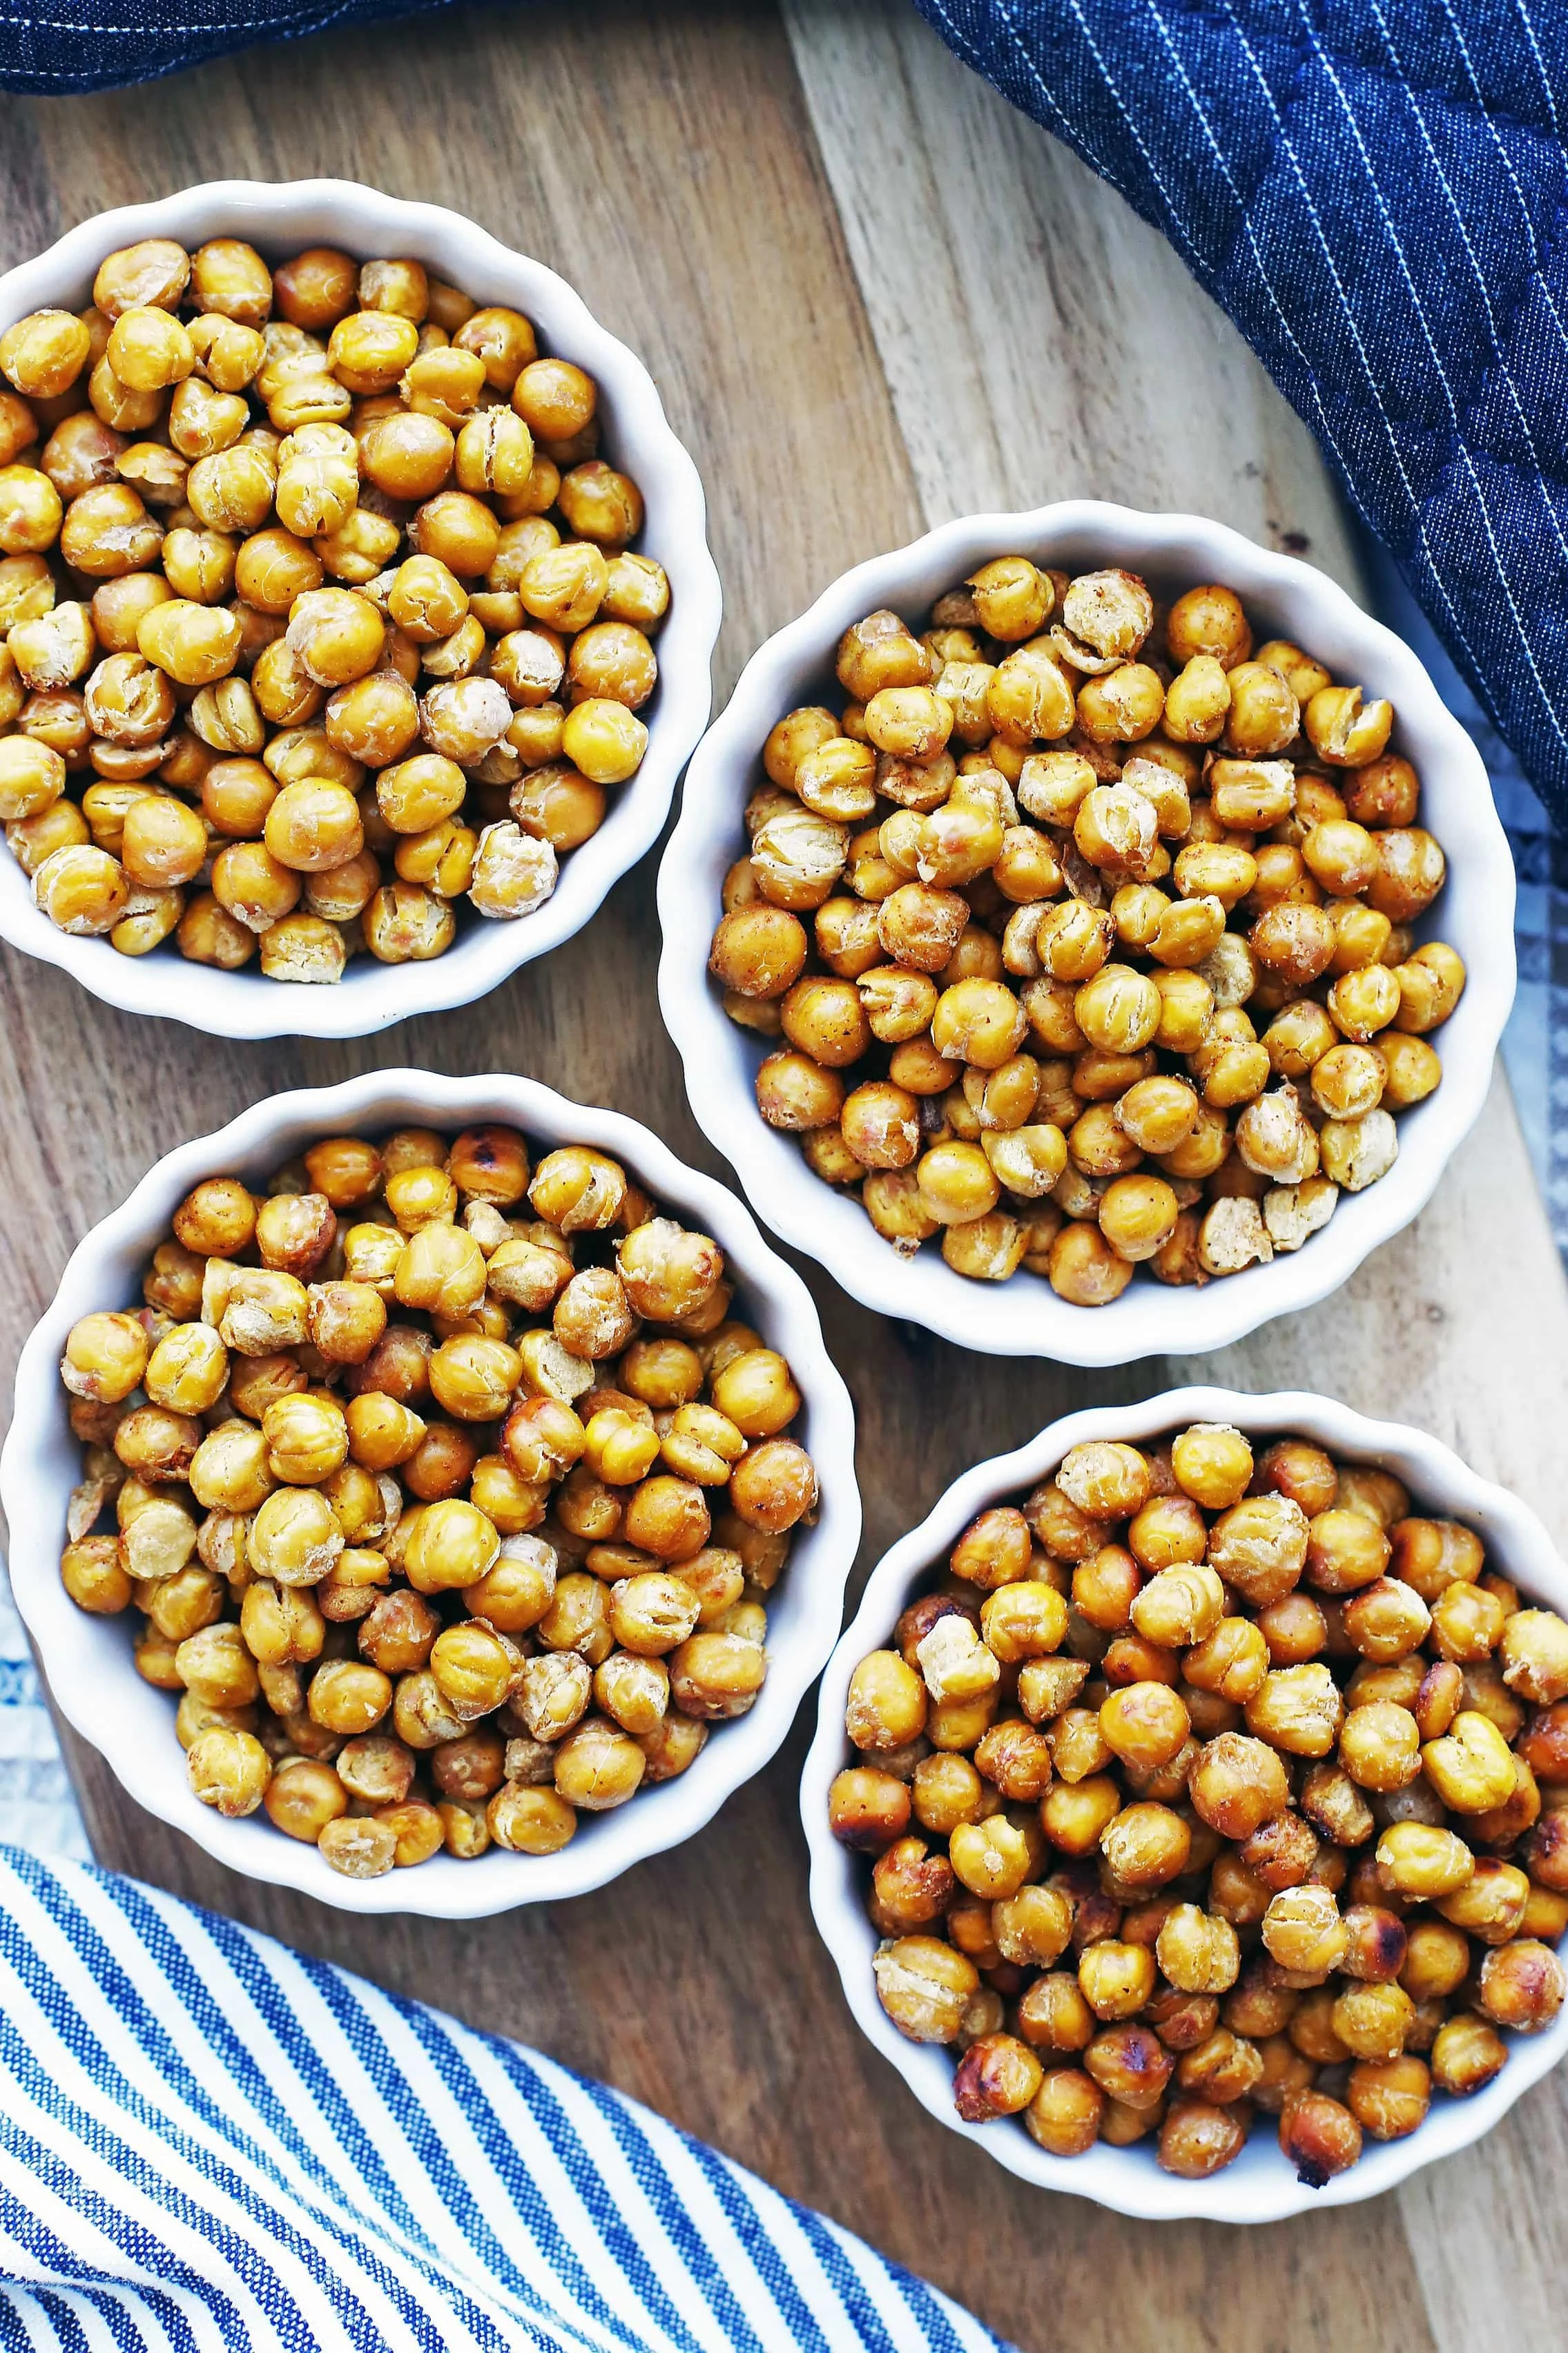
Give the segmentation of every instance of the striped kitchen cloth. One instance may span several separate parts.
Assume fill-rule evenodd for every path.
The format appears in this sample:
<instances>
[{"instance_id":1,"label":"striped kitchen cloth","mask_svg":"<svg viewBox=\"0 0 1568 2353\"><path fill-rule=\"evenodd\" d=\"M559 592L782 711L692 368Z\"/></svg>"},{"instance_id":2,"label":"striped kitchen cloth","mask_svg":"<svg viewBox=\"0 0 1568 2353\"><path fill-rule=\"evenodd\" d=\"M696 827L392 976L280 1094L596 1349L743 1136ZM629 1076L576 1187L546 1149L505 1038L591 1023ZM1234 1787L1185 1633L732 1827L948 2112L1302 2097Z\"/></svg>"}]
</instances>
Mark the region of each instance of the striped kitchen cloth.
<instances>
[{"instance_id":1,"label":"striped kitchen cloth","mask_svg":"<svg viewBox=\"0 0 1568 2353\"><path fill-rule=\"evenodd\" d=\"M635 2103L550 2061L126 1878L13 1846L0 1847L0 2346L80 2353L1006 2353L998 2338L935 2290ZM0 1618L0 1822L12 1833L80 1841L69 1793L39 1776L58 1750L6 1596Z\"/></svg>"}]
</instances>

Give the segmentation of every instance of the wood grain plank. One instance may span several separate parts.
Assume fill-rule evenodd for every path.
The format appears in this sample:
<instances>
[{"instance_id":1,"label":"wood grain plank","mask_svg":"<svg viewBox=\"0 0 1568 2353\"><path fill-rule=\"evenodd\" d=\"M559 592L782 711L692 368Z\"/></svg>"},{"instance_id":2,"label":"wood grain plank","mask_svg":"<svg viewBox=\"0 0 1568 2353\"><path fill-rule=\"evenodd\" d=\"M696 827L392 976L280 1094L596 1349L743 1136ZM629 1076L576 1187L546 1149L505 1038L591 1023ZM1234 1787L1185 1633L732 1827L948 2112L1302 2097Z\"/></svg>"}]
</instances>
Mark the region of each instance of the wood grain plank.
<instances>
[{"instance_id":1,"label":"wood grain plank","mask_svg":"<svg viewBox=\"0 0 1568 2353\"><path fill-rule=\"evenodd\" d=\"M826 0L783 0L797 66L930 525L956 515L1084 495L1215 516L1258 539L1303 554L1353 588L1356 565L1344 516L1310 438L1237 332L1187 274L1164 239L1073 155L957 61L904 0L863 0L851 10Z\"/></svg>"}]
</instances>

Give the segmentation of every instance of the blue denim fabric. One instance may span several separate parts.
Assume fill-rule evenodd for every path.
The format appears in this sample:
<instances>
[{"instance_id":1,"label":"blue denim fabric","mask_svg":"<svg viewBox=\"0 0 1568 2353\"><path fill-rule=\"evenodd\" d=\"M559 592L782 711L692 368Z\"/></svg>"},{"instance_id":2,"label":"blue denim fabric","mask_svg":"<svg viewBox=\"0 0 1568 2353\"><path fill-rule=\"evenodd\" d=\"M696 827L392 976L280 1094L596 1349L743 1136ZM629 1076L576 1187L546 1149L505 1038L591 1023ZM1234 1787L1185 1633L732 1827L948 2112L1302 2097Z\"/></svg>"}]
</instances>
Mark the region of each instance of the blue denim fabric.
<instances>
[{"instance_id":1,"label":"blue denim fabric","mask_svg":"<svg viewBox=\"0 0 1568 2353\"><path fill-rule=\"evenodd\" d=\"M296 38L335 26L384 20L450 4L450 0L245 0L243 6L235 0L0 0L0 90L58 97L155 79L215 57L259 44Z\"/></svg>"}]
</instances>

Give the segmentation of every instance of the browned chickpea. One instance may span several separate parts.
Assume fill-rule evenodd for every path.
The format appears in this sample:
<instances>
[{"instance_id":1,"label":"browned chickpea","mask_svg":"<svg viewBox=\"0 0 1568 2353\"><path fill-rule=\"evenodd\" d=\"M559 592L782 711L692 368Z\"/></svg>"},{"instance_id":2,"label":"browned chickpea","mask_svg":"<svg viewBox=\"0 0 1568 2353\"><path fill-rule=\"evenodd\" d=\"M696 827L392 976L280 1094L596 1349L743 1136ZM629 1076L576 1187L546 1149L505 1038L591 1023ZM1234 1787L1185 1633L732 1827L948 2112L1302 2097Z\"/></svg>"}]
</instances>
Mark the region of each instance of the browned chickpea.
<instances>
[{"instance_id":1,"label":"browned chickpea","mask_svg":"<svg viewBox=\"0 0 1568 2353\"><path fill-rule=\"evenodd\" d=\"M1215 2105L1204 2098L1184 2098L1172 2103L1162 2124L1156 2155L1162 2168L1183 2179L1203 2180L1232 2162L1246 2144L1246 2124L1231 2108Z\"/></svg>"},{"instance_id":2,"label":"browned chickpea","mask_svg":"<svg viewBox=\"0 0 1568 2353\"><path fill-rule=\"evenodd\" d=\"M1109 1695L1099 1713L1100 1733L1109 1748L1131 1770L1154 1771L1178 1755L1187 1738L1190 1726L1186 1709L1178 1694L1164 1683L1145 1681L1132 1683Z\"/></svg>"},{"instance_id":3,"label":"browned chickpea","mask_svg":"<svg viewBox=\"0 0 1568 2353\"><path fill-rule=\"evenodd\" d=\"M798 976L809 945L805 930L797 917L784 909L759 902L724 915L715 934L709 965L723 985L748 997L773 998L784 995Z\"/></svg>"},{"instance_id":4,"label":"browned chickpea","mask_svg":"<svg viewBox=\"0 0 1568 2353\"><path fill-rule=\"evenodd\" d=\"M879 1853L903 1836L910 1818L910 1791L891 1775L869 1767L848 1767L837 1776L829 1792L829 1818L834 1835L844 1844L872 1853Z\"/></svg>"},{"instance_id":5,"label":"browned chickpea","mask_svg":"<svg viewBox=\"0 0 1568 2353\"><path fill-rule=\"evenodd\" d=\"M1110 2025L1096 2035L1084 2055L1085 2071L1107 2095L1133 2109L1152 2109L1161 2099L1175 2068L1175 2059L1149 2027L1136 2021ZM1099 1945L1089 1947L1079 1963L1080 1982L1095 1957L1137 1949L1122 1947ZM1097 1966L1093 1974L1097 1985L1106 1971ZM1120 2016L1120 2012L1097 2010L1097 2015ZM1091 2007L1095 2007L1094 1993L1088 1993Z\"/></svg>"},{"instance_id":6,"label":"browned chickpea","mask_svg":"<svg viewBox=\"0 0 1568 2353\"><path fill-rule=\"evenodd\" d=\"M1381 2140L1403 2138L1425 2121L1430 2105L1431 2075L1426 2063L1412 2054L1384 2060L1361 2060L1352 2068L1345 2100L1361 2127Z\"/></svg>"},{"instance_id":7,"label":"browned chickpea","mask_svg":"<svg viewBox=\"0 0 1568 2353\"><path fill-rule=\"evenodd\" d=\"M1188 1776L1187 1795L1197 1816L1223 1837L1241 1841L1285 1811L1289 1800L1289 1783L1278 1751L1265 1740L1226 1732L1204 1746Z\"/></svg>"},{"instance_id":8,"label":"browned chickpea","mask_svg":"<svg viewBox=\"0 0 1568 2353\"><path fill-rule=\"evenodd\" d=\"M548 443L571 441L595 420L597 393L593 379L574 364L563 359L530 357L515 375L510 389L512 406L537 439Z\"/></svg>"},{"instance_id":9,"label":"browned chickpea","mask_svg":"<svg viewBox=\"0 0 1568 2353\"><path fill-rule=\"evenodd\" d=\"M1300 2179L1316 2189L1359 2159L1362 2148L1362 2127L1352 2112L1342 2104L1313 2089L1289 2096L1280 2113L1279 2143L1284 2155L1294 2166Z\"/></svg>"},{"instance_id":10,"label":"browned chickpea","mask_svg":"<svg viewBox=\"0 0 1568 2353\"><path fill-rule=\"evenodd\" d=\"M1438 2089L1456 2096L1468 2096L1484 2088L1500 2071L1507 2059L1507 2047L1491 2025L1473 2012L1462 2011L1448 2019L1438 2031L1429 2055L1432 2081Z\"/></svg>"},{"instance_id":11,"label":"browned chickpea","mask_svg":"<svg viewBox=\"0 0 1568 2353\"><path fill-rule=\"evenodd\" d=\"M1479 1976L1479 2007L1495 2023L1523 2033L1539 2033L1555 2019L1563 2005L1565 1989L1564 1969L1556 1953L1542 1941L1522 1936L1487 1951Z\"/></svg>"},{"instance_id":12,"label":"browned chickpea","mask_svg":"<svg viewBox=\"0 0 1568 2353\"><path fill-rule=\"evenodd\" d=\"M1026 2127L1034 2140L1053 2156L1070 2157L1084 2154L1099 2137L1106 2105L1104 2094L1089 2075L1075 2068L1060 2067L1048 2071L1024 2114Z\"/></svg>"},{"instance_id":13,"label":"browned chickpea","mask_svg":"<svg viewBox=\"0 0 1568 2353\"><path fill-rule=\"evenodd\" d=\"M977 2038L965 2052L954 2077L954 2106L965 2122L977 2123L1026 2109L1041 2087L1045 2070L1026 2044L1005 2033L993 2033Z\"/></svg>"}]
</instances>

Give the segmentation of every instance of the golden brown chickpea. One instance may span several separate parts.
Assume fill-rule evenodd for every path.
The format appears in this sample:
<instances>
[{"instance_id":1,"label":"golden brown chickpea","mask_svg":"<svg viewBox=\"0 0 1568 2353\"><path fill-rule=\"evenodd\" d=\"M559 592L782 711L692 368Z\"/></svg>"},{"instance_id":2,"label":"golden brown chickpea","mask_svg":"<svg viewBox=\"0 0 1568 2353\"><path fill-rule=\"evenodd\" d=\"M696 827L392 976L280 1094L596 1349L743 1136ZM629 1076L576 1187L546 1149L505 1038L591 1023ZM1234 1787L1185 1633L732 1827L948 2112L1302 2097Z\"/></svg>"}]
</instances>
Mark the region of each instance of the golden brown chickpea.
<instances>
[{"instance_id":1,"label":"golden brown chickpea","mask_svg":"<svg viewBox=\"0 0 1568 2353\"><path fill-rule=\"evenodd\" d=\"M1524 2033L1539 2033L1556 2018L1563 2003L1565 1986L1563 1968L1556 1953L1542 1941L1521 1936L1486 1952L1479 1977L1479 2000L1481 2010L1497 2024Z\"/></svg>"},{"instance_id":2,"label":"golden brown chickpea","mask_svg":"<svg viewBox=\"0 0 1568 2353\"><path fill-rule=\"evenodd\" d=\"M1510 1689L1536 1707L1549 1707L1568 1694L1568 1625L1555 1611L1523 1608L1508 1616L1497 1638L1503 1680ZM1434 1606L1435 1620L1439 1610L1460 1588L1449 1587ZM1450 1651L1449 1655L1457 1657L1474 1654Z\"/></svg>"},{"instance_id":3,"label":"golden brown chickpea","mask_svg":"<svg viewBox=\"0 0 1568 2353\"><path fill-rule=\"evenodd\" d=\"M1454 1891L1436 1899L1436 1907L1446 1920L1488 1945L1502 1944L1520 1933L1530 1892L1530 1881L1518 1866L1491 1857L1479 1856L1468 1878Z\"/></svg>"},{"instance_id":4,"label":"golden brown chickpea","mask_svg":"<svg viewBox=\"0 0 1568 2353\"><path fill-rule=\"evenodd\" d=\"M1155 1980L1153 1956L1145 1947L1122 1943L1108 1936L1086 1947L1079 1961L1079 1987L1096 2019L1105 2022L1132 2019L1152 1995ZM1135 2068L1140 2078L1145 2066L1152 2075L1164 2068L1157 2089L1163 2089L1175 2063L1147 2029L1132 2028L1131 2042L1123 2039L1110 2048L1122 2054L1117 2071L1127 2081L1126 2068ZM1121 2083L1106 2084L1104 2075L1097 2073L1097 2079L1116 2096L1126 2100L1128 2094ZM1141 2084L1133 2080L1134 2094Z\"/></svg>"},{"instance_id":5,"label":"golden brown chickpea","mask_svg":"<svg viewBox=\"0 0 1568 2353\"><path fill-rule=\"evenodd\" d=\"M250 1733L216 1725L199 1736L187 1753L187 1771L191 1788L198 1799L231 1820L254 1812L261 1805L271 1774L271 1762L258 1740Z\"/></svg>"},{"instance_id":6,"label":"golden brown chickpea","mask_svg":"<svg viewBox=\"0 0 1568 2353\"><path fill-rule=\"evenodd\" d=\"M1188 590L1172 606L1166 627L1167 644L1173 660L1184 663L1205 655L1211 657L1227 672L1246 659L1252 649L1252 636L1238 597L1226 586L1205 586Z\"/></svg>"},{"instance_id":7,"label":"golden brown chickpea","mask_svg":"<svg viewBox=\"0 0 1568 2353\"><path fill-rule=\"evenodd\" d=\"M1085 2071L1107 2095L1127 2108L1143 2112L1156 2107L1174 2070L1174 2059L1149 2027L1140 2022L1111 2025L1094 2037L1084 2057ZM1080 1980L1092 1957L1108 1950L1104 1945L1090 1947L1080 1962ZM1123 1951L1136 1948L1110 1947Z\"/></svg>"},{"instance_id":8,"label":"golden brown chickpea","mask_svg":"<svg viewBox=\"0 0 1568 2353\"><path fill-rule=\"evenodd\" d=\"M1205 2098L1184 2098L1173 2102L1162 2123L1156 2155L1162 2168L1184 2179L1205 2179L1233 2161L1246 2144L1246 2124L1231 2108L1215 2105Z\"/></svg>"},{"instance_id":9,"label":"golden brown chickpea","mask_svg":"<svg viewBox=\"0 0 1568 2353\"><path fill-rule=\"evenodd\" d=\"M1339 1756L1348 1774L1363 1788L1384 1792L1405 1788L1421 1771L1420 1730L1411 1711L1389 1701L1353 1706L1345 1717L1340 1733Z\"/></svg>"},{"instance_id":10,"label":"golden brown chickpea","mask_svg":"<svg viewBox=\"0 0 1568 2353\"><path fill-rule=\"evenodd\" d=\"M1045 2070L1028 2046L1007 2033L983 2034L968 2045L954 2077L954 2106L965 2122L977 2123L1026 2109L1041 2087Z\"/></svg>"},{"instance_id":11,"label":"golden brown chickpea","mask_svg":"<svg viewBox=\"0 0 1568 2353\"><path fill-rule=\"evenodd\" d=\"M871 1767L847 1767L837 1776L829 1791L829 1823L834 1834L841 1842L864 1852L879 1853L903 1836L910 1819L910 1792L901 1781Z\"/></svg>"},{"instance_id":12,"label":"golden brown chickpea","mask_svg":"<svg viewBox=\"0 0 1568 2353\"><path fill-rule=\"evenodd\" d=\"M1179 1754L1189 1735L1189 1718L1184 1705L1176 1692L1159 1682L1134 1682L1110 1694L1100 1710L1100 1730L1108 1747L1131 1769L1142 1772L1155 1771Z\"/></svg>"},{"instance_id":13,"label":"golden brown chickpea","mask_svg":"<svg viewBox=\"0 0 1568 2353\"><path fill-rule=\"evenodd\" d=\"M1075 1784L1059 1781L1054 1784L1041 1803L1040 1819L1048 1840L1063 1852L1073 1856L1094 1853L1105 1828L1121 1809L1121 1791L1109 1774L1090 1774Z\"/></svg>"},{"instance_id":14,"label":"golden brown chickpea","mask_svg":"<svg viewBox=\"0 0 1568 2353\"><path fill-rule=\"evenodd\" d=\"M118 1614L129 1606L133 1594L131 1578L121 1560L121 1543L115 1536L87 1536L68 1543L60 1559L61 1584L77 1606L91 1614Z\"/></svg>"},{"instance_id":15,"label":"golden brown chickpea","mask_svg":"<svg viewBox=\"0 0 1568 2353\"><path fill-rule=\"evenodd\" d=\"M1308 1664L1272 1670L1245 1709L1248 1729L1290 1755L1318 1758L1328 1755L1338 1738L1344 1714L1342 1700L1327 1666L1315 1661Z\"/></svg>"},{"instance_id":16,"label":"golden brown chickpea","mask_svg":"<svg viewBox=\"0 0 1568 2353\"><path fill-rule=\"evenodd\" d=\"M1322 1608L1309 1595L1298 1590L1259 1610L1256 1623L1266 1642L1272 1667L1285 1667L1303 1663L1318 1656L1325 1647L1328 1633Z\"/></svg>"},{"instance_id":17,"label":"golden brown chickpea","mask_svg":"<svg viewBox=\"0 0 1568 2353\"><path fill-rule=\"evenodd\" d=\"M1507 2047L1492 2027L1474 2012L1460 2012L1448 2019L1438 2031L1429 2055L1432 2080L1437 2089L1457 2096L1468 2096L1484 2088L1500 2072L1507 2058Z\"/></svg>"},{"instance_id":18,"label":"golden brown chickpea","mask_svg":"<svg viewBox=\"0 0 1568 2353\"><path fill-rule=\"evenodd\" d=\"M1106 2105L1105 2095L1090 2076L1077 2069L1058 2066L1047 2073L1032 2101L1024 2112L1024 2122L1032 2138L1050 2154L1065 2158L1084 2154L1099 2137Z\"/></svg>"},{"instance_id":19,"label":"golden brown chickpea","mask_svg":"<svg viewBox=\"0 0 1568 2353\"><path fill-rule=\"evenodd\" d=\"M1351 2072L1345 2100L1360 2126L1379 2140L1405 2138L1425 2120L1430 2105L1431 2075L1425 2063L1412 2054L1384 2061L1360 2060Z\"/></svg>"},{"instance_id":20,"label":"golden brown chickpea","mask_svg":"<svg viewBox=\"0 0 1568 2353\"><path fill-rule=\"evenodd\" d=\"M1507 1801L1515 1787L1513 1758L1504 1737L1489 1717L1472 1707L1458 1711L1445 1736L1424 1744L1421 1754L1427 1778L1444 1804L1459 1814L1480 1814Z\"/></svg>"},{"instance_id":21,"label":"golden brown chickpea","mask_svg":"<svg viewBox=\"0 0 1568 2353\"><path fill-rule=\"evenodd\" d=\"M1289 1782L1279 1755L1265 1741L1226 1732L1205 1745L1188 1775L1187 1795L1198 1817L1222 1836L1236 1840L1247 1839L1264 1823L1283 1812L1289 1801Z\"/></svg>"},{"instance_id":22,"label":"golden brown chickpea","mask_svg":"<svg viewBox=\"0 0 1568 2353\"><path fill-rule=\"evenodd\" d=\"M1352 2112L1339 2102L1315 2090L1307 2090L1288 2098L1280 2113L1279 2141L1282 2152L1296 2169L1299 2179L1316 2189L1359 2159L1362 2148L1362 2127Z\"/></svg>"},{"instance_id":23,"label":"golden brown chickpea","mask_svg":"<svg viewBox=\"0 0 1568 2353\"><path fill-rule=\"evenodd\" d=\"M1155 1802L1140 1801L1121 1809L1101 1833L1100 1849L1120 1887L1144 1890L1161 1887L1184 1872L1190 1856L1191 1834L1187 1822L1169 1808Z\"/></svg>"}]
</instances>

